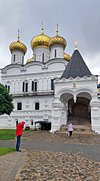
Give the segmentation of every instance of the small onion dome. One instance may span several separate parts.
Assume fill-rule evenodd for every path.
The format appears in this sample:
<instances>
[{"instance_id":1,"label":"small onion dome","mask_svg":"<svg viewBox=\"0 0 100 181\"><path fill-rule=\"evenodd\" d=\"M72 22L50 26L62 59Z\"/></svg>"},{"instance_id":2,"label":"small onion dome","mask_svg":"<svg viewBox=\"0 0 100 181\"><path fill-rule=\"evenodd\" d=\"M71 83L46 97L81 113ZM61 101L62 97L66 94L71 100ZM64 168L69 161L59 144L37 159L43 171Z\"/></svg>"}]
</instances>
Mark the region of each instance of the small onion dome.
<instances>
[{"instance_id":1,"label":"small onion dome","mask_svg":"<svg viewBox=\"0 0 100 181\"><path fill-rule=\"evenodd\" d=\"M24 52L24 55L26 53L27 49L27 48L23 43L18 40L19 41L14 42L10 44L9 48L12 54L13 49L14 50L19 50L23 52Z\"/></svg>"},{"instance_id":2,"label":"small onion dome","mask_svg":"<svg viewBox=\"0 0 100 181\"><path fill-rule=\"evenodd\" d=\"M26 63L28 63L33 62L33 58L31 58L27 60Z\"/></svg>"},{"instance_id":3,"label":"small onion dome","mask_svg":"<svg viewBox=\"0 0 100 181\"><path fill-rule=\"evenodd\" d=\"M32 49L39 47L48 47L48 44L50 40L50 37L44 34L43 28L41 34L34 37L33 38L31 41L31 45Z\"/></svg>"},{"instance_id":4,"label":"small onion dome","mask_svg":"<svg viewBox=\"0 0 100 181\"><path fill-rule=\"evenodd\" d=\"M26 63L29 63L35 61L35 55L33 53L33 57L27 60Z\"/></svg>"},{"instance_id":5,"label":"small onion dome","mask_svg":"<svg viewBox=\"0 0 100 181\"><path fill-rule=\"evenodd\" d=\"M52 37L49 43L49 47L50 47L57 44L62 45L65 49L67 42L66 44L66 40L62 37L58 35L57 35L53 37Z\"/></svg>"},{"instance_id":6,"label":"small onion dome","mask_svg":"<svg viewBox=\"0 0 100 181\"><path fill-rule=\"evenodd\" d=\"M69 55L65 53L64 54L64 60L68 61L69 62L71 58L70 55Z\"/></svg>"},{"instance_id":7,"label":"small onion dome","mask_svg":"<svg viewBox=\"0 0 100 181\"><path fill-rule=\"evenodd\" d=\"M21 41L20 43L20 39L19 30L18 31L18 40L16 42L12 42L9 47L9 48L12 54L13 49L14 50L18 50L24 52L24 55L26 53L27 49L27 48Z\"/></svg>"},{"instance_id":8,"label":"small onion dome","mask_svg":"<svg viewBox=\"0 0 100 181\"><path fill-rule=\"evenodd\" d=\"M98 83L97 88L100 88L100 84L99 85Z\"/></svg>"}]
</instances>

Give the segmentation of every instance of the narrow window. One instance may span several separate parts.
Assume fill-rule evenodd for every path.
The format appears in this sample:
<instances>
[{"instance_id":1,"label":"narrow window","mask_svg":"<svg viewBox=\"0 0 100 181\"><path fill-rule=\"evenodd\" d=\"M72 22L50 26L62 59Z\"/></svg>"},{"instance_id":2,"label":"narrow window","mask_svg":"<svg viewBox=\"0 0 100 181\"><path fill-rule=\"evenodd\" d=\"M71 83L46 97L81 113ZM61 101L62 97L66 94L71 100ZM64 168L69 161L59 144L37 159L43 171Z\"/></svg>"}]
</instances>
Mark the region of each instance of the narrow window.
<instances>
[{"instance_id":1,"label":"narrow window","mask_svg":"<svg viewBox=\"0 0 100 181\"><path fill-rule=\"evenodd\" d=\"M42 53L42 61L44 64L44 53Z\"/></svg>"},{"instance_id":2,"label":"narrow window","mask_svg":"<svg viewBox=\"0 0 100 181\"><path fill-rule=\"evenodd\" d=\"M32 91L34 91L34 81L32 81Z\"/></svg>"},{"instance_id":3,"label":"narrow window","mask_svg":"<svg viewBox=\"0 0 100 181\"><path fill-rule=\"evenodd\" d=\"M10 84L8 87L8 92L10 92Z\"/></svg>"},{"instance_id":4,"label":"narrow window","mask_svg":"<svg viewBox=\"0 0 100 181\"><path fill-rule=\"evenodd\" d=\"M19 102L17 104L17 110L22 110L22 104L23 103Z\"/></svg>"},{"instance_id":5,"label":"narrow window","mask_svg":"<svg viewBox=\"0 0 100 181\"><path fill-rule=\"evenodd\" d=\"M37 82L32 81L32 91L37 91Z\"/></svg>"},{"instance_id":6,"label":"narrow window","mask_svg":"<svg viewBox=\"0 0 100 181\"><path fill-rule=\"evenodd\" d=\"M28 91L28 83L26 83L25 90L27 93Z\"/></svg>"},{"instance_id":7,"label":"narrow window","mask_svg":"<svg viewBox=\"0 0 100 181\"><path fill-rule=\"evenodd\" d=\"M22 56L22 64L24 64L24 56Z\"/></svg>"},{"instance_id":8,"label":"narrow window","mask_svg":"<svg viewBox=\"0 0 100 181\"><path fill-rule=\"evenodd\" d=\"M51 90L54 90L54 79L51 79Z\"/></svg>"},{"instance_id":9,"label":"narrow window","mask_svg":"<svg viewBox=\"0 0 100 181\"><path fill-rule=\"evenodd\" d=\"M39 102L36 102L35 105L35 110L39 110Z\"/></svg>"},{"instance_id":10,"label":"narrow window","mask_svg":"<svg viewBox=\"0 0 100 181\"><path fill-rule=\"evenodd\" d=\"M24 92L25 83L23 81L23 89L22 87L23 91Z\"/></svg>"},{"instance_id":11,"label":"narrow window","mask_svg":"<svg viewBox=\"0 0 100 181\"><path fill-rule=\"evenodd\" d=\"M14 61L15 63L15 53L13 57Z\"/></svg>"},{"instance_id":12,"label":"narrow window","mask_svg":"<svg viewBox=\"0 0 100 181\"><path fill-rule=\"evenodd\" d=\"M35 82L35 87L34 91L37 91L37 82Z\"/></svg>"},{"instance_id":13,"label":"narrow window","mask_svg":"<svg viewBox=\"0 0 100 181\"><path fill-rule=\"evenodd\" d=\"M28 82L23 82L23 87L22 88L23 92L28 92Z\"/></svg>"},{"instance_id":14,"label":"narrow window","mask_svg":"<svg viewBox=\"0 0 100 181\"><path fill-rule=\"evenodd\" d=\"M57 52L55 48L55 58L57 56Z\"/></svg>"},{"instance_id":15,"label":"narrow window","mask_svg":"<svg viewBox=\"0 0 100 181\"><path fill-rule=\"evenodd\" d=\"M10 85L5 85L6 90L9 92L10 92Z\"/></svg>"},{"instance_id":16,"label":"narrow window","mask_svg":"<svg viewBox=\"0 0 100 181\"><path fill-rule=\"evenodd\" d=\"M6 91L7 89L7 85L5 85Z\"/></svg>"}]
</instances>

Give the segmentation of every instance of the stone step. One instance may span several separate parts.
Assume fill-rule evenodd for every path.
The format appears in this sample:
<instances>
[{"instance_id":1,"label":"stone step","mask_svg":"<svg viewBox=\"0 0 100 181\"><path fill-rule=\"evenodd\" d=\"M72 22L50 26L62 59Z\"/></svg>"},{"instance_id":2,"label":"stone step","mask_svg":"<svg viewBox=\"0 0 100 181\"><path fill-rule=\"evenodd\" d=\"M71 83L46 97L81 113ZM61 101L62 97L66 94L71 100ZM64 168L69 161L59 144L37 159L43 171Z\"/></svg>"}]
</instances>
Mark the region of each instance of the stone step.
<instances>
[{"instance_id":1,"label":"stone step","mask_svg":"<svg viewBox=\"0 0 100 181\"><path fill-rule=\"evenodd\" d=\"M88 124L89 123L90 125L90 119L86 118L81 118L77 117L73 118L75 117L70 117L68 120L68 122L72 122L74 125L75 123L82 124Z\"/></svg>"},{"instance_id":2,"label":"stone step","mask_svg":"<svg viewBox=\"0 0 100 181\"><path fill-rule=\"evenodd\" d=\"M83 134L90 135L91 134L96 135L98 134L93 131L73 131L73 134L81 134L79 135ZM56 133L61 134L67 134L67 132L63 131L56 131Z\"/></svg>"},{"instance_id":3,"label":"stone step","mask_svg":"<svg viewBox=\"0 0 100 181\"><path fill-rule=\"evenodd\" d=\"M91 130L91 125L90 124L88 125L73 125L73 130L74 128L73 134L97 134L95 132ZM62 125L59 131L57 132L62 133L66 133L67 131L67 126L66 125Z\"/></svg>"},{"instance_id":4,"label":"stone step","mask_svg":"<svg viewBox=\"0 0 100 181\"><path fill-rule=\"evenodd\" d=\"M89 125L73 125L74 130L82 130L80 129L85 130L91 130L91 126ZM62 125L60 129L61 130L67 130L67 126L66 125Z\"/></svg>"}]
</instances>

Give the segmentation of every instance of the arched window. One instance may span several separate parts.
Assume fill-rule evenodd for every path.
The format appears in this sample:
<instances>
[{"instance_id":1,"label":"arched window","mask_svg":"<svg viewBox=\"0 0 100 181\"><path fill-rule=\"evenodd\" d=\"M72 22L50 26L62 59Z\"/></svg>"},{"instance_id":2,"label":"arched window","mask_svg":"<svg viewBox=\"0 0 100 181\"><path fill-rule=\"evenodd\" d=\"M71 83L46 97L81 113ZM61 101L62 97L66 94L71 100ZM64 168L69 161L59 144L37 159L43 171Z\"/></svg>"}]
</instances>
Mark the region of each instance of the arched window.
<instances>
[{"instance_id":1,"label":"arched window","mask_svg":"<svg viewBox=\"0 0 100 181\"><path fill-rule=\"evenodd\" d=\"M24 82L23 83L23 89L22 87L23 92L28 92L28 82L26 81Z\"/></svg>"},{"instance_id":2,"label":"arched window","mask_svg":"<svg viewBox=\"0 0 100 181\"><path fill-rule=\"evenodd\" d=\"M15 61L15 53L14 55L14 63Z\"/></svg>"},{"instance_id":3,"label":"arched window","mask_svg":"<svg viewBox=\"0 0 100 181\"><path fill-rule=\"evenodd\" d=\"M57 50L55 48L55 59L57 56Z\"/></svg>"},{"instance_id":4,"label":"arched window","mask_svg":"<svg viewBox=\"0 0 100 181\"><path fill-rule=\"evenodd\" d=\"M42 53L42 61L44 64L44 53Z\"/></svg>"},{"instance_id":5,"label":"arched window","mask_svg":"<svg viewBox=\"0 0 100 181\"><path fill-rule=\"evenodd\" d=\"M37 81L32 81L32 91L35 91L36 93L37 89Z\"/></svg>"},{"instance_id":6,"label":"arched window","mask_svg":"<svg viewBox=\"0 0 100 181\"><path fill-rule=\"evenodd\" d=\"M10 91L10 82L6 82L8 83L5 85L5 87L9 93Z\"/></svg>"},{"instance_id":7,"label":"arched window","mask_svg":"<svg viewBox=\"0 0 100 181\"><path fill-rule=\"evenodd\" d=\"M51 79L51 90L54 90L54 79Z\"/></svg>"},{"instance_id":8,"label":"arched window","mask_svg":"<svg viewBox=\"0 0 100 181\"><path fill-rule=\"evenodd\" d=\"M24 56L22 56L22 64L24 64Z\"/></svg>"}]
</instances>

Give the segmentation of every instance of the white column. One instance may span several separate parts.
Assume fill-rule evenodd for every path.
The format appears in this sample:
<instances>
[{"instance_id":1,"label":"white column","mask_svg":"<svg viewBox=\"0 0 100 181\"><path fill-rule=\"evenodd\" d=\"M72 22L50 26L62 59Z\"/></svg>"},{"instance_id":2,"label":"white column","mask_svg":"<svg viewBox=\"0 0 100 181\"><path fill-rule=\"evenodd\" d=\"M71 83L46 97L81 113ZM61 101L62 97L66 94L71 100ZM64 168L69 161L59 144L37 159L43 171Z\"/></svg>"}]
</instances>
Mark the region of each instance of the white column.
<instances>
[{"instance_id":1,"label":"white column","mask_svg":"<svg viewBox=\"0 0 100 181\"><path fill-rule=\"evenodd\" d=\"M52 118L51 121L52 119L51 130L50 132L54 132L60 129L61 123L61 103L59 98L55 98L53 102L52 108L53 107L52 114Z\"/></svg>"},{"instance_id":2,"label":"white column","mask_svg":"<svg viewBox=\"0 0 100 181\"><path fill-rule=\"evenodd\" d=\"M100 102L97 97L97 95L93 97L92 98L92 99L90 103L91 109L91 129L98 133L99 135L100 133Z\"/></svg>"},{"instance_id":3,"label":"white column","mask_svg":"<svg viewBox=\"0 0 100 181\"><path fill-rule=\"evenodd\" d=\"M61 115L62 119L61 117L60 127L62 124L66 124L67 120L66 115L67 110L66 106L62 101L61 106Z\"/></svg>"}]
</instances>

